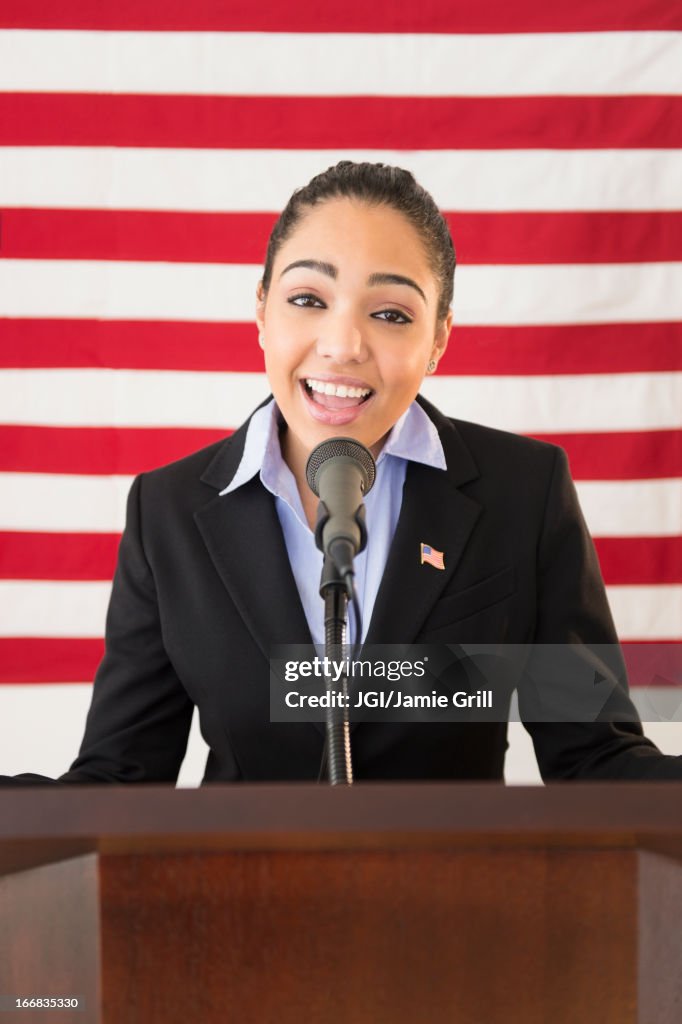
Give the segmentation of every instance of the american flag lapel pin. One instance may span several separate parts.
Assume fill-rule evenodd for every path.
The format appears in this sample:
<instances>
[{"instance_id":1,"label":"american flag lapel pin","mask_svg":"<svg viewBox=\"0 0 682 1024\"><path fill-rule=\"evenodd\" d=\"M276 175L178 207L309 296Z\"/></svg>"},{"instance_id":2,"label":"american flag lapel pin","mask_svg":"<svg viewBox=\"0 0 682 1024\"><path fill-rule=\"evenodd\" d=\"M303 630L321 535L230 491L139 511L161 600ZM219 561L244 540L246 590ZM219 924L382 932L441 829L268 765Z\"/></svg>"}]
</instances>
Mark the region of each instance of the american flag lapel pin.
<instances>
[{"instance_id":1,"label":"american flag lapel pin","mask_svg":"<svg viewBox=\"0 0 682 1024\"><path fill-rule=\"evenodd\" d=\"M439 570L445 570L444 559L444 552L438 551L428 544L420 543L420 556L421 564L428 564Z\"/></svg>"}]
</instances>

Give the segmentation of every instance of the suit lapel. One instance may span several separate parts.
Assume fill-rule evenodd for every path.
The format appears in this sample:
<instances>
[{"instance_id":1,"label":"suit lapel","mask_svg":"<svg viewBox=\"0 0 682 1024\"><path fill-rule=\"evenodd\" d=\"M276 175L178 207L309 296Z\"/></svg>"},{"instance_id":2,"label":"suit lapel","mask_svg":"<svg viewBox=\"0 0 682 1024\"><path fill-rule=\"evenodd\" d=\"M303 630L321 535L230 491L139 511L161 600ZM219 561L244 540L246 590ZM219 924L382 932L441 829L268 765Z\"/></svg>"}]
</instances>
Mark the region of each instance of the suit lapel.
<instances>
[{"instance_id":1,"label":"suit lapel","mask_svg":"<svg viewBox=\"0 0 682 1024\"><path fill-rule=\"evenodd\" d=\"M263 486L257 476L226 495L217 495L205 506L195 513L195 520L217 571L244 622L268 662L273 656L273 648L282 645L312 645L312 639L291 566L273 496ZM243 454L248 420L219 450L200 479L221 491L227 486L238 469ZM325 722L315 722L311 725L323 737L326 731ZM227 692L237 701L238 689L232 688ZM242 757L248 757L248 750L242 750ZM308 726L301 724L296 727L305 730Z\"/></svg>"},{"instance_id":2,"label":"suit lapel","mask_svg":"<svg viewBox=\"0 0 682 1024\"><path fill-rule=\"evenodd\" d=\"M271 658L271 648L276 644L313 643L290 564L274 500L257 476L232 492L215 497L195 514L195 520L221 579L248 628L267 659ZM247 421L220 450L200 479L221 491L232 479L240 463L246 435Z\"/></svg>"},{"instance_id":3,"label":"suit lapel","mask_svg":"<svg viewBox=\"0 0 682 1024\"><path fill-rule=\"evenodd\" d=\"M413 462L408 464L399 519L367 634L366 644L413 642L434 603L453 576L481 512L480 505L458 490L458 486L479 476L478 469L452 423L421 397L419 401L438 428L448 469L444 471ZM444 553L445 570L437 569L420 559L420 543L425 543Z\"/></svg>"}]
</instances>

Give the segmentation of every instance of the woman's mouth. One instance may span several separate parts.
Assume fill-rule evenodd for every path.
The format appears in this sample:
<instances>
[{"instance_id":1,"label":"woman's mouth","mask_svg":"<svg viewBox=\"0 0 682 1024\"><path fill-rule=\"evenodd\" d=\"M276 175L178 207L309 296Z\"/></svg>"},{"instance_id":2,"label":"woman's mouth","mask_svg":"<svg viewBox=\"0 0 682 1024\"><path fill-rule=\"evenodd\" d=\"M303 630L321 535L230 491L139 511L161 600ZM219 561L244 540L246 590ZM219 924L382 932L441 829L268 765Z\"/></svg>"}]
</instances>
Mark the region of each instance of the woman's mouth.
<instances>
[{"instance_id":1,"label":"woman's mouth","mask_svg":"<svg viewBox=\"0 0 682 1024\"><path fill-rule=\"evenodd\" d=\"M326 408L335 409L353 407L361 404L372 394L372 389L365 387L361 387L343 384L337 384L312 378L306 378L304 382L307 392L314 401Z\"/></svg>"},{"instance_id":2,"label":"woman's mouth","mask_svg":"<svg viewBox=\"0 0 682 1024\"><path fill-rule=\"evenodd\" d=\"M312 377L301 379L301 385L308 409L316 420L333 425L341 425L352 422L374 395L373 389L363 386L327 381Z\"/></svg>"}]
</instances>

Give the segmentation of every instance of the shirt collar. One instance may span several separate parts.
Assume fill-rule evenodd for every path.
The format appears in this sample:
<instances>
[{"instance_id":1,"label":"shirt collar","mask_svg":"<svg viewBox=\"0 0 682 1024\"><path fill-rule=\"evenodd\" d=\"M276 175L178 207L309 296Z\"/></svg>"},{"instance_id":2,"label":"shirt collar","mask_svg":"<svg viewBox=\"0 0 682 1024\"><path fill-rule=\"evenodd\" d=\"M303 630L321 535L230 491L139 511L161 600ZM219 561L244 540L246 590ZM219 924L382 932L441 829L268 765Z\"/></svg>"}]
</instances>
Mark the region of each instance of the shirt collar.
<instances>
[{"instance_id":1,"label":"shirt collar","mask_svg":"<svg viewBox=\"0 0 682 1024\"><path fill-rule=\"evenodd\" d=\"M269 403L257 410L252 416L248 426L242 459L234 476L228 485L220 492L221 496L230 493L240 487L259 473L263 485L274 494L288 500L290 504L298 498L294 479L282 458L279 437L281 415L273 398ZM415 400L394 425L377 460L378 467L389 456L419 463L438 469L445 470L447 466L442 444L436 426Z\"/></svg>"}]
</instances>

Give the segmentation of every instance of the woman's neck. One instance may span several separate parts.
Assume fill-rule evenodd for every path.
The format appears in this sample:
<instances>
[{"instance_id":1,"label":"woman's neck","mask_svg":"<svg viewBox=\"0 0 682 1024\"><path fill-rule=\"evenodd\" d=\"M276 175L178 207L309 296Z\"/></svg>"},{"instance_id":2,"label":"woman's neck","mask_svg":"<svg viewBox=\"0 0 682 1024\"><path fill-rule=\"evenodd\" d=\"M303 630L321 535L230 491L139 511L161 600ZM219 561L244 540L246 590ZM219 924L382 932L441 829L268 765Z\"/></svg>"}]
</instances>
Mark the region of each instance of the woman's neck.
<instances>
[{"instance_id":1,"label":"woman's neck","mask_svg":"<svg viewBox=\"0 0 682 1024\"><path fill-rule=\"evenodd\" d=\"M308 459L310 453L287 428L286 424L282 424L280 431L280 446L283 459L293 474L307 521L310 528L314 532L316 522L319 499L309 487L306 475L306 467ZM371 446L370 451L376 461L389 434L387 434L375 444Z\"/></svg>"}]
</instances>

